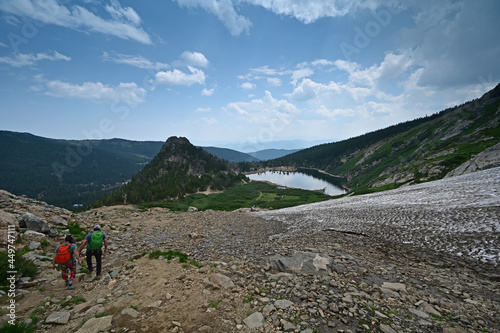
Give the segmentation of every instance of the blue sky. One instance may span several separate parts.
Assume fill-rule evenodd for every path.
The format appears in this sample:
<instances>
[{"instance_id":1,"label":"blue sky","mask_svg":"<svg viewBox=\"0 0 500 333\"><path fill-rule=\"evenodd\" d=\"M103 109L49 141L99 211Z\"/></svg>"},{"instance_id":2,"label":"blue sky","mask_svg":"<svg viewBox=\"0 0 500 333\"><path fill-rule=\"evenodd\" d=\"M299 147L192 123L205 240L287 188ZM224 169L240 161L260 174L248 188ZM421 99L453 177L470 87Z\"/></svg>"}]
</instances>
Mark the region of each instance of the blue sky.
<instances>
[{"instance_id":1,"label":"blue sky","mask_svg":"<svg viewBox=\"0 0 500 333\"><path fill-rule=\"evenodd\" d=\"M44 0L0 0L0 129L31 133L49 138L80 139L116 138L163 141L173 135L186 137L194 144L236 148L246 152L262 149L271 141L302 140L312 143L337 141L427 115L481 96L500 82L500 2L495 0L464 1L316 0L173 0L151 1L85 0L80 1Z\"/></svg>"}]
</instances>

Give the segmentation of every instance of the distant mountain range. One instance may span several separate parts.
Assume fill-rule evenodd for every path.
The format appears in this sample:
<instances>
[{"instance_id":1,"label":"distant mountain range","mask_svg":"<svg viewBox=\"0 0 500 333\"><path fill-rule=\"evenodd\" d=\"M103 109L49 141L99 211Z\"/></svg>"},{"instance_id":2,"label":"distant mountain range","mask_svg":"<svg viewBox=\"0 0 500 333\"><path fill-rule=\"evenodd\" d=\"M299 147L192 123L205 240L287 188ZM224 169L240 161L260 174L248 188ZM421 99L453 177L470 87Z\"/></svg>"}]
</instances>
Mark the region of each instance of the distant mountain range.
<instances>
[{"instance_id":1,"label":"distant mountain range","mask_svg":"<svg viewBox=\"0 0 500 333\"><path fill-rule=\"evenodd\" d=\"M166 143L153 141L141 142L118 139L104 140L60 140L44 138L27 133L0 131L0 188L17 195L25 195L59 206L69 208L75 203L92 203L129 182L135 185L130 194L136 193L141 189L149 194L148 186L154 188L167 198L177 197L209 186L215 188L225 188L238 180L238 172L280 167L314 169L344 178L347 186L358 193L394 188L402 185L432 180L500 165L500 84L480 98L426 117L413 120L339 142L324 144L296 151L278 149L266 150L246 154L226 148L206 147L193 147L185 137L181 142L190 144L180 145L181 149L169 150ZM164 175L183 180L167 184L178 187L177 195L165 189L167 180L154 183L150 179L160 179ZM180 164L165 163L171 159L185 161Z\"/></svg>"},{"instance_id":2,"label":"distant mountain range","mask_svg":"<svg viewBox=\"0 0 500 333\"><path fill-rule=\"evenodd\" d=\"M128 181L153 159L160 151L165 142L157 141L135 141L120 139L96 140L67 140L53 139L36 136L29 133L23 133L0 130L0 188L15 194L39 199L58 206L69 208L75 204L92 202L109 192L118 188ZM215 156L230 162L252 162L261 161L257 157L226 148L208 147L201 147L206 151ZM252 153L264 159L272 159L293 151L280 150L272 151L268 151Z\"/></svg>"}]
</instances>

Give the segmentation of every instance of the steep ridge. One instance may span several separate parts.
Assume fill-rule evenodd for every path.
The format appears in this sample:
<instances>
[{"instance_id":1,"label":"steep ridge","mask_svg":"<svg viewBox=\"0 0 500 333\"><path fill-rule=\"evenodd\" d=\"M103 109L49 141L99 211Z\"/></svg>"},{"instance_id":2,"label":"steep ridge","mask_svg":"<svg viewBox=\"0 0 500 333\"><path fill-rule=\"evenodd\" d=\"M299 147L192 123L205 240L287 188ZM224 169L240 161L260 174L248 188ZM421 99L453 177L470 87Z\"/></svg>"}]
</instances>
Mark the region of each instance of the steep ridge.
<instances>
[{"instance_id":1,"label":"steep ridge","mask_svg":"<svg viewBox=\"0 0 500 333\"><path fill-rule=\"evenodd\" d=\"M191 144L188 139L181 137L170 137L162 147L160 151L132 180L117 191L96 204L107 204L150 202L164 200L178 199L187 194L209 189L216 190L221 190L234 185L247 178L243 175L235 173L237 169L236 165L220 159L210 154L204 150Z\"/></svg>"},{"instance_id":2,"label":"steep ridge","mask_svg":"<svg viewBox=\"0 0 500 333\"><path fill-rule=\"evenodd\" d=\"M500 142L500 85L478 99L427 117L413 120L343 141L312 147L270 162L269 165L282 165L317 168L336 175L340 175L348 181L347 186L354 189L386 187L395 187L404 184L440 179L489 148L494 146ZM462 167L458 170L482 170L500 165L499 149L493 149L473 168ZM455 176L464 172L454 172Z\"/></svg>"}]
</instances>

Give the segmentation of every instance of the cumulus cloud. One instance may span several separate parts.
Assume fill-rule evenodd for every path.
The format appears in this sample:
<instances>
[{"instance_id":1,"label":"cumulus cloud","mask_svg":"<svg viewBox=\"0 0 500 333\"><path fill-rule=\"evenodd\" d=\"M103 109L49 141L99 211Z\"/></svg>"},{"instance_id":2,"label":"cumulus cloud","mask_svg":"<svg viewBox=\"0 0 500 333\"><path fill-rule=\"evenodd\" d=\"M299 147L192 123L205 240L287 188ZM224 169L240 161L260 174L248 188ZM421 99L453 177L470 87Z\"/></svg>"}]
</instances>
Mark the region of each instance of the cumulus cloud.
<instances>
[{"instance_id":1,"label":"cumulus cloud","mask_svg":"<svg viewBox=\"0 0 500 333\"><path fill-rule=\"evenodd\" d=\"M215 92L215 88L210 89L204 88L201 93L202 96L210 96Z\"/></svg>"},{"instance_id":2,"label":"cumulus cloud","mask_svg":"<svg viewBox=\"0 0 500 333\"><path fill-rule=\"evenodd\" d=\"M301 69L293 71L292 78L292 84L295 85L297 84L297 81L305 77L308 77L314 74L314 72L312 69L308 68L305 68Z\"/></svg>"},{"instance_id":3,"label":"cumulus cloud","mask_svg":"<svg viewBox=\"0 0 500 333\"><path fill-rule=\"evenodd\" d=\"M203 67L207 67L209 63L207 59L202 53L189 51L184 51L181 55L179 60L173 64L177 66L182 65L190 66Z\"/></svg>"},{"instance_id":4,"label":"cumulus cloud","mask_svg":"<svg viewBox=\"0 0 500 333\"><path fill-rule=\"evenodd\" d=\"M249 102L232 102L227 104L226 110L244 118L246 121L265 124L276 119L288 119L291 115L300 113L300 110L293 104L285 100L281 100L275 99L269 91L266 91L263 98L259 99L254 99Z\"/></svg>"},{"instance_id":5,"label":"cumulus cloud","mask_svg":"<svg viewBox=\"0 0 500 333\"><path fill-rule=\"evenodd\" d=\"M250 82L245 82L240 85L240 87L243 89L248 90L255 89L256 87L256 85Z\"/></svg>"},{"instance_id":6,"label":"cumulus cloud","mask_svg":"<svg viewBox=\"0 0 500 333\"><path fill-rule=\"evenodd\" d=\"M86 82L80 85L55 80L46 82L46 89L45 94L51 96L62 98L70 98L81 99L99 103L104 102L116 102L123 101L131 104L135 104L143 102L146 95L146 90L138 87L135 83L121 83L117 86L112 86L103 84L100 82Z\"/></svg>"},{"instance_id":7,"label":"cumulus cloud","mask_svg":"<svg viewBox=\"0 0 500 333\"><path fill-rule=\"evenodd\" d=\"M360 65L354 62L339 60L335 61L336 67L349 73L349 80L352 84L373 87L377 86L381 82L397 78L405 74L413 64L413 58L411 52L406 52L398 54L390 52L385 55L384 59L379 65L375 64L368 68L362 69Z\"/></svg>"},{"instance_id":8,"label":"cumulus cloud","mask_svg":"<svg viewBox=\"0 0 500 333\"><path fill-rule=\"evenodd\" d=\"M0 10L13 15L30 19L47 24L52 24L72 29L101 33L114 36L123 39L130 39L145 44L152 44L150 37L140 26L140 16L130 7L122 7L117 1L112 0L110 5L105 6L105 10L110 14L111 19L106 19L99 16L84 7L77 5L67 6L60 4L55 0L4 0L0 2Z\"/></svg>"},{"instance_id":9,"label":"cumulus cloud","mask_svg":"<svg viewBox=\"0 0 500 333\"><path fill-rule=\"evenodd\" d=\"M167 69L171 67L166 63L157 62L153 62L141 56L128 55L122 54L110 54L107 52L103 52L102 59L105 61L109 61L114 62L120 64L125 64L144 69L152 69L156 70Z\"/></svg>"},{"instance_id":10,"label":"cumulus cloud","mask_svg":"<svg viewBox=\"0 0 500 333\"><path fill-rule=\"evenodd\" d=\"M186 73L181 71L177 69L170 71L161 71L156 74L156 81L158 84L179 85L183 85L190 86L194 84L203 84L206 78L204 73L202 70L195 68L191 66L187 66L191 74Z\"/></svg>"},{"instance_id":11,"label":"cumulus cloud","mask_svg":"<svg viewBox=\"0 0 500 333\"><path fill-rule=\"evenodd\" d=\"M10 57L6 56L4 57L0 57L0 63L4 63L14 67L30 66L34 65L38 62L44 60L56 61L60 60L69 61L72 59L71 58L62 54L58 53L56 50L51 53L24 54L18 53Z\"/></svg>"}]
</instances>

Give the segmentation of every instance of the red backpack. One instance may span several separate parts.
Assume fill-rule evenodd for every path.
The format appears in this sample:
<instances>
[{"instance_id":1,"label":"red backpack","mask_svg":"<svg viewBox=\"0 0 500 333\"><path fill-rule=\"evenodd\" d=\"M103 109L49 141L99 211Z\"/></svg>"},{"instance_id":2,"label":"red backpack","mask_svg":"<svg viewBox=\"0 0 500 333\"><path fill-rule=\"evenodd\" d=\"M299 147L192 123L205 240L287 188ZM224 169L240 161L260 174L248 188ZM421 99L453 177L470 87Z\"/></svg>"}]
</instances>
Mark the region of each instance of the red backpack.
<instances>
[{"instance_id":1,"label":"red backpack","mask_svg":"<svg viewBox=\"0 0 500 333\"><path fill-rule=\"evenodd\" d=\"M56 257L56 262L59 264L65 264L69 262L71 258L71 254L69 250L71 243L70 243L66 245L61 244L59 247Z\"/></svg>"}]
</instances>

